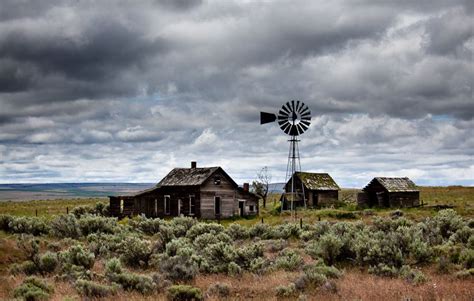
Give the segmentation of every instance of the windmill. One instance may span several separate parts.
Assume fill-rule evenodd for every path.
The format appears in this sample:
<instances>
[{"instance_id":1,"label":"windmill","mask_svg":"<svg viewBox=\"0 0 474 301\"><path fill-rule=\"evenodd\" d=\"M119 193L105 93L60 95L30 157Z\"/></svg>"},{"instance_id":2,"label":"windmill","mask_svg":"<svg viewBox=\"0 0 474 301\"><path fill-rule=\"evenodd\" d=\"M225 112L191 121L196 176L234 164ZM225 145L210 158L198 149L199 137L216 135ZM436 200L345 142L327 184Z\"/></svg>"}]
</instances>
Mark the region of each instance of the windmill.
<instances>
[{"instance_id":1,"label":"windmill","mask_svg":"<svg viewBox=\"0 0 474 301\"><path fill-rule=\"evenodd\" d=\"M298 143L298 136L302 134L309 128L311 119L311 113L309 107L302 102L293 100L288 102L282 106L277 115L272 113L262 112L260 114L260 123L263 124L269 123L277 121L282 131L290 136L290 145L285 182L286 184L291 177L291 211L293 211L293 204L295 200L295 192L294 178L293 176L296 171L301 171L301 167ZM306 203L304 197L304 190L303 192L303 200L305 207Z\"/></svg>"}]
</instances>

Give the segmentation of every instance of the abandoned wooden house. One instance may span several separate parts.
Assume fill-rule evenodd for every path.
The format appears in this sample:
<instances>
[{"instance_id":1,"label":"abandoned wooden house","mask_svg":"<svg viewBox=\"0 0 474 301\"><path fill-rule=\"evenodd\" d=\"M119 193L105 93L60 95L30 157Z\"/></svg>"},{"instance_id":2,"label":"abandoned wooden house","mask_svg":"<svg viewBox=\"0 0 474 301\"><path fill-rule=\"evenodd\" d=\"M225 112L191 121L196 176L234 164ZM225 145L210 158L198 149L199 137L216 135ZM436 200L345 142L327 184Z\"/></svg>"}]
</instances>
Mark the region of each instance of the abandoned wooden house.
<instances>
[{"instance_id":1,"label":"abandoned wooden house","mask_svg":"<svg viewBox=\"0 0 474 301\"><path fill-rule=\"evenodd\" d=\"M228 218L234 216L243 216L254 215L258 213L258 197L249 191L249 184L245 182L241 189L234 181L221 167L214 167L198 168L195 162L191 162L191 168L174 168L154 187L131 196L110 196L110 210L112 215L118 217L131 216L143 214L148 217L182 216L193 216L198 218L213 219Z\"/></svg>"},{"instance_id":2,"label":"abandoned wooden house","mask_svg":"<svg viewBox=\"0 0 474 301\"><path fill-rule=\"evenodd\" d=\"M358 205L364 207L364 206L371 207L375 206L382 207L411 207L419 205L419 190L413 181L406 177L402 178L388 177L376 177L363 188L361 193L358 194L357 199Z\"/></svg>"},{"instance_id":3,"label":"abandoned wooden house","mask_svg":"<svg viewBox=\"0 0 474 301\"><path fill-rule=\"evenodd\" d=\"M304 206L306 201L306 206L311 208L331 205L338 201L338 195L340 188L334 180L329 174L325 173L295 172L285 185L285 192L281 198L283 211L290 209L292 197L291 195L292 187L292 178L294 179L293 185L295 193L293 206L297 207Z\"/></svg>"}]
</instances>

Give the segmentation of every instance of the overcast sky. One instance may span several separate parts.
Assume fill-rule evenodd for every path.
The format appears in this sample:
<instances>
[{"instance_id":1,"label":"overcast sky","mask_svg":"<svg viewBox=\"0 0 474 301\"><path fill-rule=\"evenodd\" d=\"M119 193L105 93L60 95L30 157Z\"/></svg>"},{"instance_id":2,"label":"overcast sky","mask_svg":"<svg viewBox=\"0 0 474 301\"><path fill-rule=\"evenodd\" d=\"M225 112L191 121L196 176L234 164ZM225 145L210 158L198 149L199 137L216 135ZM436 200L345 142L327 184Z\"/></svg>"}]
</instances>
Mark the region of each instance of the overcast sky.
<instances>
[{"instance_id":1,"label":"overcast sky","mask_svg":"<svg viewBox=\"0 0 474 301\"><path fill-rule=\"evenodd\" d=\"M421 185L474 185L473 12L473 1L438 0L388 1L381 0L313 1L154 0L132 1L108 0L41 1L0 0L0 183L58 182L157 182L174 167L187 167L193 159L201 166L221 166L239 183L252 180L259 169L267 165L275 181L284 181L288 152L287 136L274 124L259 125L259 111L277 112L283 103L292 99L303 100L312 110L311 128L301 136L300 149L302 170L329 173L342 187L361 187L375 176L408 176Z\"/></svg>"}]
</instances>

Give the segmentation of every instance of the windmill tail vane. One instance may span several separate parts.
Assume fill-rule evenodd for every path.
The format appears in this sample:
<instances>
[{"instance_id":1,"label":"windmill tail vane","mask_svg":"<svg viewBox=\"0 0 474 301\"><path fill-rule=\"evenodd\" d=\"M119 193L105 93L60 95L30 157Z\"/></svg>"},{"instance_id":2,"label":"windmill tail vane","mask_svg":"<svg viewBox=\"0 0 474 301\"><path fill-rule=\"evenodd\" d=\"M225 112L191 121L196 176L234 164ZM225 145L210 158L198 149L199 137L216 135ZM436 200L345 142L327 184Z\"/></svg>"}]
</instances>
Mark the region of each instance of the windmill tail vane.
<instances>
[{"instance_id":1,"label":"windmill tail vane","mask_svg":"<svg viewBox=\"0 0 474 301\"><path fill-rule=\"evenodd\" d=\"M297 136L301 135L309 128L311 119L311 111L307 105L300 101L293 100L284 104L278 112L278 114L276 114L265 112L260 112L260 123L265 124L277 121L281 130L286 134L291 136L290 141L290 148L288 157L287 170L285 181L287 184L291 177L291 193L290 191L291 200L290 205L292 212L294 208L295 195L297 193L294 181L295 172L301 171L301 166L299 152L298 141ZM304 195L304 187L302 184L302 197L305 208L306 207L306 203Z\"/></svg>"}]
</instances>

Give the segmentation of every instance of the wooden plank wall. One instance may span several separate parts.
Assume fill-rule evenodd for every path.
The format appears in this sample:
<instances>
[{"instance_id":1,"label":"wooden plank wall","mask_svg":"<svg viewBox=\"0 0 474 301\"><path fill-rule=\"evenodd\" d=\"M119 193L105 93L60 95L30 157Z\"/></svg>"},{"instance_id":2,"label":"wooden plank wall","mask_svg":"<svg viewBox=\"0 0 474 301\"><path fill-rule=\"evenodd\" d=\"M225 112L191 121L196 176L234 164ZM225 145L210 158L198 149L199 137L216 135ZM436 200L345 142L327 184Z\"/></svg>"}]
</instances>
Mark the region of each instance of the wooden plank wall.
<instances>
[{"instance_id":1,"label":"wooden plank wall","mask_svg":"<svg viewBox=\"0 0 474 301\"><path fill-rule=\"evenodd\" d=\"M234 186L221 172L217 172L207 180L201 187L200 195L201 205L201 217L208 219L215 219L216 217L214 203L214 198L218 195L221 199L221 218L232 217L236 211L236 209L238 213L238 204L235 200L236 195ZM217 175L220 179L220 184L218 185L214 184L214 179Z\"/></svg>"}]
</instances>

